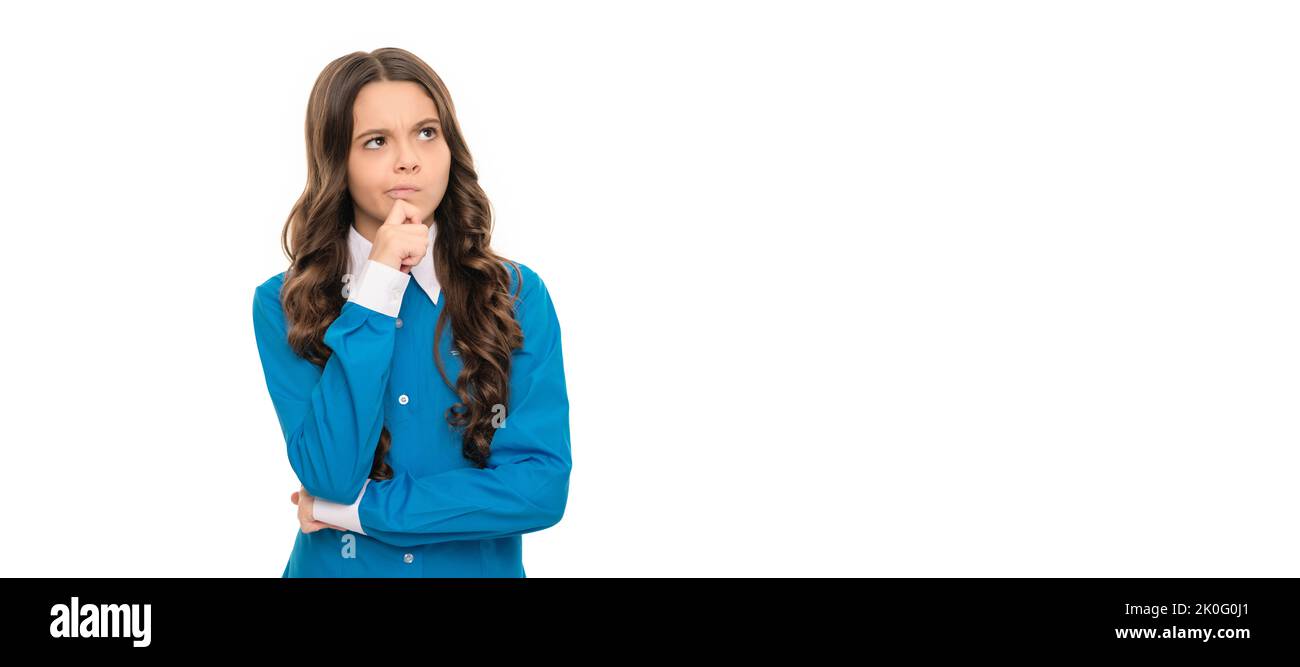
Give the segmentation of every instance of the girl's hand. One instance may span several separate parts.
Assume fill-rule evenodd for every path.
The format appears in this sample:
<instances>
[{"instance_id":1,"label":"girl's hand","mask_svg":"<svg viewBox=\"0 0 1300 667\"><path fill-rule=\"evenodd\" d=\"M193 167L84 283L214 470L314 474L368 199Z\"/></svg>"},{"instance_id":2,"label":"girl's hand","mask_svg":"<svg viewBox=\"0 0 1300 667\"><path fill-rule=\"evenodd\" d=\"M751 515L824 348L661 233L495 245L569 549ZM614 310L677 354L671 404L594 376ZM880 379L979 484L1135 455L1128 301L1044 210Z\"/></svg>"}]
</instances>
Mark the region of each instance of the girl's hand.
<instances>
[{"instance_id":1,"label":"girl's hand","mask_svg":"<svg viewBox=\"0 0 1300 667\"><path fill-rule=\"evenodd\" d=\"M421 211L404 199L397 199L385 220L376 231L369 258L410 274L411 267L421 262L426 254L430 228L422 223Z\"/></svg>"},{"instance_id":2,"label":"girl's hand","mask_svg":"<svg viewBox=\"0 0 1300 667\"><path fill-rule=\"evenodd\" d=\"M309 494L303 487L299 492L291 493L291 501L298 506L298 516L302 533L311 533L322 529L329 528L346 532L347 529L313 519L313 510L315 498Z\"/></svg>"}]
</instances>

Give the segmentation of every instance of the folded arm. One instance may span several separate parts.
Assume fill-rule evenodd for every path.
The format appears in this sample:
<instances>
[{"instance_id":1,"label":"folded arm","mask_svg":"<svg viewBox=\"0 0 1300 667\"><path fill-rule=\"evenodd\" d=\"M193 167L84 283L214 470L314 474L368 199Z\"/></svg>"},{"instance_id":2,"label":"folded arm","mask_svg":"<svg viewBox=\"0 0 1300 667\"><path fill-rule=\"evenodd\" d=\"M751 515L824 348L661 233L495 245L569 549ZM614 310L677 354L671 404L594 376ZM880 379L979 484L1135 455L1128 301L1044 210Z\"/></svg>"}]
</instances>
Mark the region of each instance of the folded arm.
<instances>
[{"instance_id":1,"label":"folded arm","mask_svg":"<svg viewBox=\"0 0 1300 667\"><path fill-rule=\"evenodd\" d=\"M400 547L460 540L489 539L541 530L559 522L566 508L571 464L568 402L564 374L559 321L548 291L536 274L526 269L517 314L524 333L524 346L512 356L509 403L503 426L494 432L487 468L467 467L419 476L395 470L393 480L367 480L353 497L341 502L316 500L314 517Z\"/></svg>"}]
</instances>

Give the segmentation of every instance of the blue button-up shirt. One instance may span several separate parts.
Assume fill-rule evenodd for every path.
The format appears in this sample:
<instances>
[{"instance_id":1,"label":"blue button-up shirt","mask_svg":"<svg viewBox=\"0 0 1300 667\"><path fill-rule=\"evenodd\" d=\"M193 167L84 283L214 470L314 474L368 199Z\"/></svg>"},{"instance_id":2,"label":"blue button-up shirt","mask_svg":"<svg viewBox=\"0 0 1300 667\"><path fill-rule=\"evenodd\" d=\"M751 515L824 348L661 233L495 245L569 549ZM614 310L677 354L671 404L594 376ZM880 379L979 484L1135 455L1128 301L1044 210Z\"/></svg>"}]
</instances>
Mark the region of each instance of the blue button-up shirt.
<instances>
[{"instance_id":1,"label":"blue button-up shirt","mask_svg":"<svg viewBox=\"0 0 1300 667\"><path fill-rule=\"evenodd\" d=\"M323 336L332 353L323 369L293 353L279 296L285 272L271 277L255 289L253 312L255 335L268 389L287 445L288 460L306 491L316 497L316 518L349 530L298 531L283 577L524 577L521 535L556 525L566 508L571 460L567 399L558 316L544 282L527 265L507 266L525 344L512 355L509 404L499 415L487 467L480 469L462 456L461 435L446 423L446 411L459 399L438 374L433 358L433 334L444 296L432 277L432 241L425 259L408 274L367 258L370 243L350 229L351 272L345 279L348 299ZM394 471L393 480L368 479L382 426L389 429L392 445L386 459ZM454 382L461 370L460 358L453 350L454 333L449 321L443 332L440 353L448 378Z\"/></svg>"}]
</instances>

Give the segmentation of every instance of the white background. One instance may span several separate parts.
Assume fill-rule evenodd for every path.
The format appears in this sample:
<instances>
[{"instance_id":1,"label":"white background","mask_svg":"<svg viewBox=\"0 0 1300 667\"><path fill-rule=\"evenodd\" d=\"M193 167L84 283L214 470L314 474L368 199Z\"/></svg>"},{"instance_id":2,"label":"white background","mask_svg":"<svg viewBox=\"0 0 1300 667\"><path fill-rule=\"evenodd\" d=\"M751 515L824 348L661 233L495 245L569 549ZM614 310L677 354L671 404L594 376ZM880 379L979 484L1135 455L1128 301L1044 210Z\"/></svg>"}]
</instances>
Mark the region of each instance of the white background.
<instances>
[{"instance_id":1,"label":"white background","mask_svg":"<svg viewBox=\"0 0 1300 667\"><path fill-rule=\"evenodd\" d=\"M446 82L496 216L495 248L537 270L550 287L562 325L575 463L563 522L523 538L528 576L1297 576L1300 321L1296 309L1300 144L1300 10L1285 2L752 2L557 3L319 2L8 4L0 17L6 301L3 336L4 576L280 576L299 527L288 495L297 488L258 360L250 314L254 287L288 265L279 248L280 229L305 180L303 126L307 95L320 69L342 54L398 45L424 58Z\"/></svg>"}]
</instances>

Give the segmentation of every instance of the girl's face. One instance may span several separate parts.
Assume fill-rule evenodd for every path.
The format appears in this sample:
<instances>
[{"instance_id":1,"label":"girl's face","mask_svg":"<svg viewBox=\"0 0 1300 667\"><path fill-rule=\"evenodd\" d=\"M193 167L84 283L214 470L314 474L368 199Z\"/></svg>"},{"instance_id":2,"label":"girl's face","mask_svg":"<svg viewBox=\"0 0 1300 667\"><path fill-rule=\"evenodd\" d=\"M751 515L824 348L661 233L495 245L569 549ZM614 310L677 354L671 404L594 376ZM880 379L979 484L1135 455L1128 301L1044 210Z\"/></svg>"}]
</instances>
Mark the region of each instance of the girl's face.
<instances>
[{"instance_id":1,"label":"girl's face","mask_svg":"<svg viewBox=\"0 0 1300 667\"><path fill-rule=\"evenodd\" d=\"M435 105L422 86L411 81L373 81L361 87L354 105L354 130L348 158L348 187L354 203L357 222L366 220L376 225L385 221L397 198L404 199L421 211L421 222L431 226L434 211L443 198L447 186L451 159ZM404 193L388 191L398 185L415 185L419 190Z\"/></svg>"}]
</instances>

